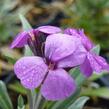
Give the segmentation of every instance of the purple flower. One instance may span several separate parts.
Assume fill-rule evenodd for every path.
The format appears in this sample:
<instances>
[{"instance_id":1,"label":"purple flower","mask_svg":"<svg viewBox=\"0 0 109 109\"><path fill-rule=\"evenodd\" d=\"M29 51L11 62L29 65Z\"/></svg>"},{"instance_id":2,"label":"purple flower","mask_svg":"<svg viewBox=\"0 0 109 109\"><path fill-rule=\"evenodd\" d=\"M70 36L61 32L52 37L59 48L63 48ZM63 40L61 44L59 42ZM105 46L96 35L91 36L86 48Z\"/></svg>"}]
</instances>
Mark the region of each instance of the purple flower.
<instances>
[{"instance_id":1,"label":"purple flower","mask_svg":"<svg viewBox=\"0 0 109 109\"><path fill-rule=\"evenodd\" d=\"M84 60L83 64L80 65L81 72L87 77L91 76L94 71L97 73L99 73L104 70L109 71L109 66L106 61L103 57L97 55L90 50L94 47L94 45L84 33L84 32L83 30L79 30L71 28L69 28L65 30L64 33L67 34L72 35L74 37L78 37L81 41L86 49L87 50L85 62Z\"/></svg>"},{"instance_id":2,"label":"purple flower","mask_svg":"<svg viewBox=\"0 0 109 109\"><path fill-rule=\"evenodd\" d=\"M29 89L33 89L39 87L41 87L41 92L44 97L48 100L62 100L74 93L76 89L76 84L74 80L68 73L65 69L71 67L73 67L79 65L84 62L85 57L86 55L86 51L82 45L80 40L77 38L73 38L69 35L59 33L57 34L53 34L48 36L45 43L45 47L44 52L45 58L40 57L36 56L32 56L24 57L17 61L14 67L14 69L15 73L20 80L23 86Z\"/></svg>"},{"instance_id":3,"label":"purple flower","mask_svg":"<svg viewBox=\"0 0 109 109\"><path fill-rule=\"evenodd\" d=\"M49 35L50 34L58 33L61 32L61 29L57 27L53 26L40 26L42 27L38 27L37 29L30 29L32 30L22 32L17 35L15 39L11 45L11 49L12 48L18 47L16 48L22 47L27 44L28 44L28 41L31 40L35 40L35 38L39 35L41 34L39 33L44 33Z\"/></svg>"}]
</instances>

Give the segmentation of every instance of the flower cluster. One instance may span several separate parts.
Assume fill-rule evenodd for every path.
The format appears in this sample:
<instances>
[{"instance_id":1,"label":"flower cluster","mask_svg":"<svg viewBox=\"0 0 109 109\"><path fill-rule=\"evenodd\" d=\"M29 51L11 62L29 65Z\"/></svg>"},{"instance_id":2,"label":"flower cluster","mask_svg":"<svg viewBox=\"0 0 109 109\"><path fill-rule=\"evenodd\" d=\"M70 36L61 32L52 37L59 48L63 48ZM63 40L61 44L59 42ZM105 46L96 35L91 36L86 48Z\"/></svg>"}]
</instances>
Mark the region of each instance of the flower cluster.
<instances>
[{"instance_id":1,"label":"flower cluster","mask_svg":"<svg viewBox=\"0 0 109 109\"><path fill-rule=\"evenodd\" d=\"M90 41L86 35L85 35L83 30L77 30L72 28L68 28L64 30L61 30L60 28L52 26L41 26L41 27L27 31L22 32L16 36L16 37L11 46L11 48L19 47L23 47L27 44L33 52L34 56L25 56L18 60L14 66L14 70L16 75L20 80L22 84L25 88L31 89L31 90L36 88L39 87L42 94L47 100L54 100L52 101L58 100L62 100L68 97L76 91L76 84L74 80L68 73L68 69L71 69L77 66L79 66L82 74L87 77L91 76L93 72L99 73L103 70L108 70L109 72L109 66L105 60L105 59L91 51L91 50L95 45Z\"/></svg>"}]
</instances>

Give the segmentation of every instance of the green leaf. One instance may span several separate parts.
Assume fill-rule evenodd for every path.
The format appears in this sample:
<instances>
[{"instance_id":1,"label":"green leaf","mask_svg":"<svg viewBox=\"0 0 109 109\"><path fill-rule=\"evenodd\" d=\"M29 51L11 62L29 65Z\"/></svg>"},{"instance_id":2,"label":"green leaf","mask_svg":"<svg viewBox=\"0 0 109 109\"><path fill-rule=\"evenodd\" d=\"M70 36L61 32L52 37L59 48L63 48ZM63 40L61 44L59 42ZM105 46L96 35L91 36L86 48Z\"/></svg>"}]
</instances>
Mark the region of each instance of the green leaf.
<instances>
[{"instance_id":1,"label":"green leaf","mask_svg":"<svg viewBox=\"0 0 109 109\"><path fill-rule=\"evenodd\" d=\"M90 97L83 96L85 97L81 97L76 100L72 105L67 108L69 109L83 109L83 107L86 102L89 98Z\"/></svg>"},{"instance_id":2,"label":"green leaf","mask_svg":"<svg viewBox=\"0 0 109 109\"><path fill-rule=\"evenodd\" d=\"M32 56L33 54L31 50L28 45L26 45L24 51L24 55L27 56Z\"/></svg>"},{"instance_id":3,"label":"green leaf","mask_svg":"<svg viewBox=\"0 0 109 109\"><path fill-rule=\"evenodd\" d=\"M5 84L1 81L0 82L0 109L13 109L12 103L7 91Z\"/></svg>"},{"instance_id":4,"label":"green leaf","mask_svg":"<svg viewBox=\"0 0 109 109\"><path fill-rule=\"evenodd\" d=\"M8 85L9 89L10 89L18 93L25 94L26 96L27 92L26 89L18 82L14 82L16 83L10 84Z\"/></svg>"},{"instance_id":5,"label":"green leaf","mask_svg":"<svg viewBox=\"0 0 109 109\"><path fill-rule=\"evenodd\" d=\"M81 92L82 97L83 96L87 96L100 97L109 99L109 88L105 87L101 87L96 89L91 88L87 88L85 89L84 87L84 91Z\"/></svg>"},{"instance_id":6,"label":"green leaf","mask_svg":"<svg viewBox=\"0 0 109 109\"><path fill-rule=\"evenodd\" d=\"M89 79L90 81L94 81L106 75L107 75L109 74L105 72L101 72L98 76L98 74L93 74Z\"/></svg>"},{"instance_id":7,"label":"green leaf","mask_svg":"<svg viewBox=\"0 0 109 109\"><path fill-rule=\"evenodd\" d=\"M74 79L76 79L80 73L80 71L78 67L74 68L72 68L69 72Z\"/></svg>"},{"instance_id":8,"label":"green leaf","mask_svg":"<svg viewBox=\"0 0 109 109\"><path fill-rule=\"evenodd\" d=\"M20 95L19 94L18 101L18 107L17 105L18 109L25 109L24 101L22 96Z\"/></svg>"},{"instance_id":9,"label":"green leaf","mask_svg":"<svg viewBox=\"0 0 109 109\"><path fill-rule=\"evenodd\" d=\"M86 79L82 74L81 72L77 77L75 81L76 81L76 84L78 87L82 87L81 86L84 82Z\"/></svg>"},{"instance_id":10,"label":"green leaf","mask_svg":"<svg viewBox=\"0 0 109 109\"><path fill-rule=\"evenodd\" d=\"M98 55L99 55L100 51L100 45L97 45L90 50Z\"/></svg>"},{"instance_id":11,"label":"green leaf","mask_svg":"<svg viewBox=\"0 0 109 109\"><path fill-rule=\"evenodd\" d=\"M30 25L25 17L21 14L19 14L20 19L22 23L23 29L24 31L28 31L28 30L32 29L31 25ZM26 44L25 48L24 53L26 56L30 55L31 57L32 53L32 52L28 46Z\"/></svg>"},{"instance_id":12,"label":"green leaf","mask_svg":"<svg viewBox=\"0 0 109 109\"><path fill-rule=\"evenodd\" d=\"M15 64L16 60L17 59L7 56L4 57L8 60L8 62L11 64Z\"/></svg>"},{"instance_id":13,"label":"green leaf","mask_svg":"<svg viewBox=\"0 0 109 109\"><path fill-rule=\"evenodd\" d=\"M21 14L19 14L20 19L22 23L23 29L26 31L30 30L31 29L32 29L31 25L30 25L25 17Z\"/></svg>"},{"instance_id":14,"label":"green leaf","mask_svg":"<svg viewBox=\"0 0 109 109\"><path fill-rule=\"evenodd\" d=\"M78 87L80 87L86 79L84 75L81 73L79 68L77 67L78 68L74 68L69 71L69 72L71 75L75 80Z\"/></svg>"}]
</instances>

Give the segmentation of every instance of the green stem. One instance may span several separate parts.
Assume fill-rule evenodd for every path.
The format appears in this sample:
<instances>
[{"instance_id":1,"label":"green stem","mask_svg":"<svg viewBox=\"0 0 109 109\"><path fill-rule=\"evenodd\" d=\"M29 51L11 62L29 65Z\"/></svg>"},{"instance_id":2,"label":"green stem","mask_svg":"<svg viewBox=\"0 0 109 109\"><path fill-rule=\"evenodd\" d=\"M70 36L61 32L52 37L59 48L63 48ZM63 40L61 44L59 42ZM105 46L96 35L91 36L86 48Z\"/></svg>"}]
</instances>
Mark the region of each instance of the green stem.
<instances>
[{"instance_id":1,"label":"green stem","mask_svg":"<svg viewBox=\"0 0 109 109\"><path fill-rule=\"evenodd\" d=\"M31 109L35 109L35 104L37 96L36 92L34 91L36 90L27 90L27 95L29 104L29 108Z\"/></svg>"},{"instance_id":2,"label":"green stem","mask_svg":"<svg viewBox=\"0 0 109 109\"><path fill-rule=\"evenodd\" d=\"M33 109L33 101L31 93L31 90L27 90L27 96L29 105L29 109Z\"/></svg>"},{"instance_id":3,"label":"green stem","mask_svg":"<svg viewBox=\"0 0 109 109\"><path fill-rule=\"evenodd\" d=\"M36 103L35 104L35 108L33 109L39 109L39 106L42 99L42 98L40 91L37 97Z\"/></svg>"},{"instance_id":4,"label":"green stem","mask_svg":"<svg viewBox=\"0 0 109 109\"><path fill-rule=\"evenodd\" d=\"M35 109L35 105L37 98L38 95L35 90L33 90L31 91L32 95L32 99L33 103L32 102L33 106L33 109Z\"/></svg>"},{"instance_id":5,"label":"green stem","mask_svg":"<svg viewBox=\"0 0 109 109\"><path fill-rule=\"evenodd\" d=\"M44 108L46 105L46 101L41 95L40 91L36 93L36 91L34 90L27 90L27 94L29 105L29 109L44 109Z\"/></svg>"}]
</instances>

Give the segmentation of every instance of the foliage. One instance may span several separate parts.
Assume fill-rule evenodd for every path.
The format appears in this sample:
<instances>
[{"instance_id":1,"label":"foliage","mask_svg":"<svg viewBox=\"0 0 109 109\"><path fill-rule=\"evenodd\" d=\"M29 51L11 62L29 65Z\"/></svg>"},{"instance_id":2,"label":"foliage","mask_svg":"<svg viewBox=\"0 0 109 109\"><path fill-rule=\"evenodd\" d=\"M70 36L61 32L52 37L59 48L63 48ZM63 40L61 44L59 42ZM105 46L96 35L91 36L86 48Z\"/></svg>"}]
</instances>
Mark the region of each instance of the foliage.
<instances>
[{"instance_id":1,"label":"foliage","mask_svg":"<svg viewBox=\"0 0 109 109\"><path fill-rule=\"evenodd\" d=\"M20 95L19 94L18 101L18 109L25 109L24 101L22 96Z\"/></svg>"},{"instance_id":2,"label":"foliage","mask_svg":"<svg viewBox=\"0 0 109 109\"><path fill-rule=\"evenodd\" d=\"M14 36L20 29L18 24L19 24L18 22L19 20L17 16L18 16L18 13L26 14L31 7L32 6L23 6L23 5L18 8L16 7L19 5L19 1L18 0L12 1L14 0L0 0L0 42L6 42L9 38L10 36Z\"/></svg>"},{"instance_id":3,"label":"foliage","mask_svg":"<svg viewBox=\"0 0 109 109\"><path fill-rule=\"evenodd\" d=\"M85 88L87 89L84 88L82 93L81 91L81 96L85 96L83 95L88 96L95 97L99 97L107 99L109 99L109 88L107 87L91 88L91 87L90 87L90 88Z\"/></svg>"},{"instance_id":4,"label":"foliage","mask_svg":"<svg viewBox=\"0 0 109 109\"><path fill-rule=\"evenodd\" d=\"M84 96L79 98L67 109L82 109L84 105L89 98Z\"/></svg>"},{"instance_id":5,"label":"foliage","mask_svg":"<svg viewBox=\"0 0 109 109\"><path fill-rule=\"evenodd\" d=\"M13 109L12 103L7 91L5 84L1 81L0 82L0 108L3 109Z\"/></svg>"}]
</instances>

